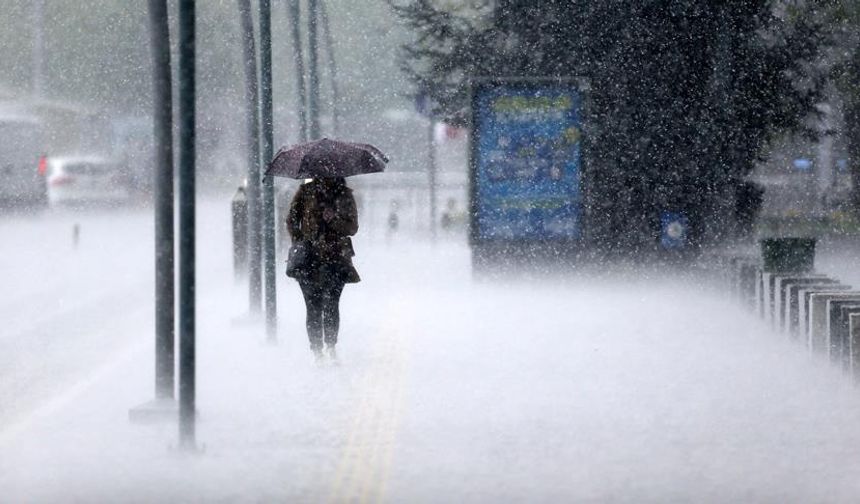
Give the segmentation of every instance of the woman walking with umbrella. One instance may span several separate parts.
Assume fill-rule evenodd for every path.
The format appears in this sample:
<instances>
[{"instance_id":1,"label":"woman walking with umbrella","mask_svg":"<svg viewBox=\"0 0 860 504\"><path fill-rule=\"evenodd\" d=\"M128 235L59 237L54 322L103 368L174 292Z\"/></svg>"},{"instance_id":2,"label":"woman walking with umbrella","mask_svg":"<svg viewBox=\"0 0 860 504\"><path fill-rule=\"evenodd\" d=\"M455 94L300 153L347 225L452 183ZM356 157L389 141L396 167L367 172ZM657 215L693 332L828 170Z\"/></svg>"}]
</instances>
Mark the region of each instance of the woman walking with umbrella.
<instances>
[{"instance_id":1,"label":"woman walking with umbrella","mask_svg":"<svg viewBox=\"0 0 860 504\"><path fill-rule=\"evenodd\" d=\"M346 283L359 283L360 278L352 262L354 251L351 238L358 231L358 217L355 199L345 180L346 176L383 171L387 158L373 146L322 139L279 152L269 169L269 174L312 180L300 186L291 203L287 220L287 229L292 241L286 274L298 280L305 301L307 313L306 325L311 349L319 362L325 352L332 361L336 360L335 347L337 343L340 322L339 307L340 297Z\"/></svg>"}]
</instances>

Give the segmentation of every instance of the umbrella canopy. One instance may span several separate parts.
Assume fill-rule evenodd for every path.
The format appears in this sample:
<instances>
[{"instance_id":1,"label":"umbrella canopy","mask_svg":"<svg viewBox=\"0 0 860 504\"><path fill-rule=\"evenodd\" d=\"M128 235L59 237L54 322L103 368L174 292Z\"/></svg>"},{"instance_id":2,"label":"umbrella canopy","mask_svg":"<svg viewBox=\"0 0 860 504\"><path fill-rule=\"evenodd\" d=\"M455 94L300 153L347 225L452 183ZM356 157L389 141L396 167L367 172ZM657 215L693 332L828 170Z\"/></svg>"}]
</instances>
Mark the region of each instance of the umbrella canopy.
<instances>
[{"instance_id":1,"label":"umbrella canopy","mask_svg":"<svg viewBox=\"0 0 860 504\"><path fill-rule=\"evenodd\" d=\"M381 151L372 145L340 141L323 138L323 139L281 149L270 164L266 172L267 175L288 177L296 179L317 178L332 178L347 177L363 174L382 172L388 159Z\"/></svg>"}]
</instances>

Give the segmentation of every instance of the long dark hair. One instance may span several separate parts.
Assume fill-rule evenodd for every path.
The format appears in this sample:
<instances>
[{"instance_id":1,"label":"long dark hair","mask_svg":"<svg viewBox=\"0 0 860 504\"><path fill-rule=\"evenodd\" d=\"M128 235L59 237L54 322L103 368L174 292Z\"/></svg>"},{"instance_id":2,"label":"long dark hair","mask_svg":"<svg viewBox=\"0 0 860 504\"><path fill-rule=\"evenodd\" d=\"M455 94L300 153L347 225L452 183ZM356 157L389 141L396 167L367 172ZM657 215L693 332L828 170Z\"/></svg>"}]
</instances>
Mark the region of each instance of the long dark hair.
<instances>
[{"instance_id":1,"label":"long dark hair","mask_svg":"<svg viewBox=\"0 0 860 504\"><path fill-rule=\"evenodd\" d=\"M342 176L337 178L318 178L315 187L318 197L322 202L331 203L340 195L348 190L345 179Z\"/></svg>"},{"instance_id":2,"label":"long dark hair","mask_svg":"<svg viewBox=\"0 0 860 504\"><path fill-rule=\"evenodd\" d=\"M319 190L333 195L338 194L347 189L346 180L342 177L338 177L336 178L319 178L317 186Z\"/></svg>"}]
</instances>

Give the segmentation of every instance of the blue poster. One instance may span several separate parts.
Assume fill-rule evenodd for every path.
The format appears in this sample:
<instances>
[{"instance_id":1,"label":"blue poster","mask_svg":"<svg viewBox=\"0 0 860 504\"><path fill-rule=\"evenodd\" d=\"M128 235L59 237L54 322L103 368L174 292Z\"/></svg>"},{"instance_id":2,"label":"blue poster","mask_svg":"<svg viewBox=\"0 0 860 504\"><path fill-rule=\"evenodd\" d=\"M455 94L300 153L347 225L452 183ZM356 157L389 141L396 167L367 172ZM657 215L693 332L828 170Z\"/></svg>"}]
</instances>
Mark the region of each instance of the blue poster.
<instances>
[{"instance_id":1,"label":"blue poster","mask_svg":"<svg viewBox=\"0 0 860 504\"><path fill-rule=\"evenodd\" d=\"M480 85L476 88L473 105L475 136L473 140L474 221L473 236L478 240L541 240L578 239L581 234L581 97L574 84L554 83Z\"/></svg>"}]
</instances>

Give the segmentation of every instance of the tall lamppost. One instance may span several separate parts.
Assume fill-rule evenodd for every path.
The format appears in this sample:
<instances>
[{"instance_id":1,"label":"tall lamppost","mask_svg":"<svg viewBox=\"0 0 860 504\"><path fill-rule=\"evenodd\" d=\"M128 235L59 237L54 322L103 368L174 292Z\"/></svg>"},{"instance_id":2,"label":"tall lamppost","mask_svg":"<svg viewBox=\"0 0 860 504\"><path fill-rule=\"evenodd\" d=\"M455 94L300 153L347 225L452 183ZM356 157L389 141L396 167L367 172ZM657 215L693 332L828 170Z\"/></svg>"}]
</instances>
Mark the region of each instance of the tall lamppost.
<instances>
[{"instance_id":1,"label":"tall lamppost","mask_svg":"<svg viewBox=\"0 0 860 504\"><path fill-rule=\"evenodd\" d=\"M263 174L273 157L273 116L272 71L271 16L271 0L260 0L259 5L260 33L260 123L262 128L260 169ZM268 342L274 342L277 338L277 308L275 262L274 191L273 176L263 176L263 239L265 290L266 324Z\"/></svg>"},{"instance_id":2,"label":"tall lamppost","mask_svg":"<svg viewBox=\"0 0 860 504\"><path fill-rule=\"evenodd\" d=\"M154 171L155 227L155 284L156 350L156 400L174 400L175 337L174 278L175 273L174 256L174 177L171 61L167 6L167 0L149 0L150 36L153 67L154 137L156 153Z\"/></svg>"},{"instance_id":3,"label":"tall lamppost","mask_svg":"<svg viewBox=\"0 0 860 504\"><path fill-rule=\"evenodd\" d=\"M195 126L195 97L196 93L195 72L195 0L179 0L178 26L179 86L179 169L178 173L179 197L179 230L180 234L179 253L179 430L180 446L184 449L196 449L196 337L195 300L196 274L195 270L196 254L195 242L196 236L195 182L196 147Z\"/></svg>"},{"instance_id":4,"label":"tall lamppost","mask_svg":"<svg viewBox=\"0 0 860 504\"><path fill-rule=\"evenodd\" d=\"M262 249L262 225L260 167L260 128L257 59L252 10L250 0L238 0L239 11L242 29L242 45L243 67L245 76L246 130L247 160L248 166L247 187L248 209L248 242L249 310L252 315L259 314L261 309L262 277L261 253Z\"/></svg>"},{"instance_id":5,"label":"tall lamppost","mask_svg":"<svg viewBox=\"0 0 860 504\"><path fill-rule=\"evenodd\" d=\"M308 139L307 96L307 90L305 78L305 71L302 39L301 34L300 0L290 0L288 4L288 14L294 64L294 68L297 86L299 121L299 142L305 143Z\"/></svg>"},{"instance_id":6,"label":"tall lamppost","mask_svg":"<svg viewBox=\"0 0 860 504\"><path fill-rule=\"evenodd\" d=\"M309 140L317 140L321 137L319 114L320 83L318 65L318 34L317 25L319 8L317 0L308 0L308 33L309 43L308 47L309 51L308 65L309 83L308 111L309 117Z\"/></svg>"}]
</instances>

